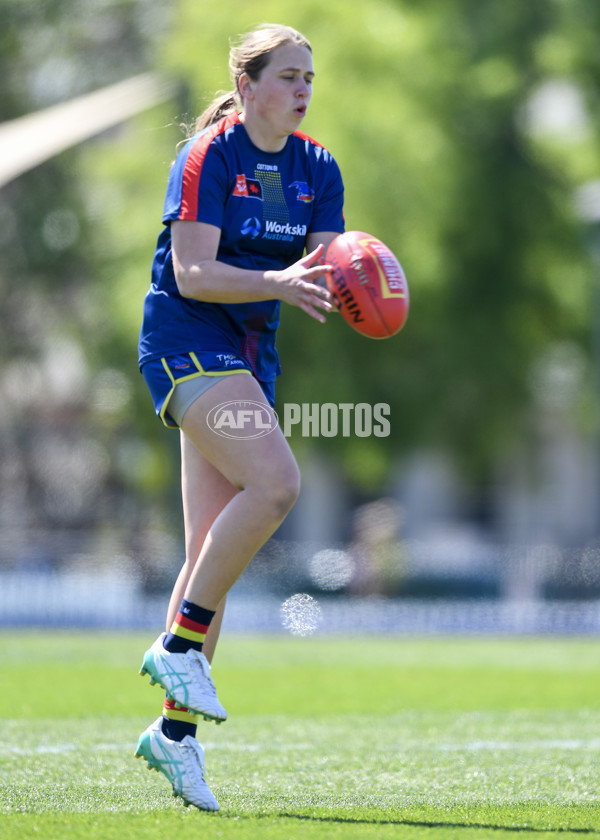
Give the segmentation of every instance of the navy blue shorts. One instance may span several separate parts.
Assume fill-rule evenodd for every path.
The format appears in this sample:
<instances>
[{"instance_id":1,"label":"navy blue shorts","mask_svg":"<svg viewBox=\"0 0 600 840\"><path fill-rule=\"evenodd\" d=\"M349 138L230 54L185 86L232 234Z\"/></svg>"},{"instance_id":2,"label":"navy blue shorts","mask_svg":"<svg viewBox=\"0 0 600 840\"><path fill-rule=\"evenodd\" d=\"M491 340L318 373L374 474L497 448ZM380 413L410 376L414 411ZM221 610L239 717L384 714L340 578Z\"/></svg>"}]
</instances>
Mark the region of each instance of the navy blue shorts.
<instances>
[{"instance_id":1,"label":"navy blue shorts","mask_svg":"<svg viewBox=\"0 0 600 840\"><path fill-rule=\"evenodd\" d=\"M213 351L196 351L149 361L142 366L141 370L151 395L157 415L167 428L179 428L184 413L191 403L207 389L225 377L234 374L253 374L248 362L243 358L230 353ZM275 382L258 382L261 387L270 405L274 407ZM174 399L177 387L182 385L176 398ZM169 410L173 406L173 413Z\"/></svg>"}]
</instances>

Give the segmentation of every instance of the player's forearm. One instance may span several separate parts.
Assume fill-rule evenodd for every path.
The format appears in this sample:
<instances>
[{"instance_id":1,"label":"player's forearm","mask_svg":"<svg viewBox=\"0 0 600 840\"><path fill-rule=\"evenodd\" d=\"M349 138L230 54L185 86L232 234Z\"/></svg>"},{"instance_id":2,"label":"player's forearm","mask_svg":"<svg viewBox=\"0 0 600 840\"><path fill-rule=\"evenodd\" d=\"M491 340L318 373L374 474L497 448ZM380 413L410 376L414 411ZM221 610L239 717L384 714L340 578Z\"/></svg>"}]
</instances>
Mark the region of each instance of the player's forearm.
<instances>
[{"instance_id":1,"label":"player's forearm","mask_svg":"<svg viewBox=\"0 0 600 840\"><path fill-rule=\"evenodd\" d=\"M280 297L280 285L277 280L278 272L272 271L248 270L231 266L216 260L206 260L189 266L175 265L175 274L178 287L183 297L201 301L223 303L240 303L274 299Z\"/></svg>"}]
</instances>

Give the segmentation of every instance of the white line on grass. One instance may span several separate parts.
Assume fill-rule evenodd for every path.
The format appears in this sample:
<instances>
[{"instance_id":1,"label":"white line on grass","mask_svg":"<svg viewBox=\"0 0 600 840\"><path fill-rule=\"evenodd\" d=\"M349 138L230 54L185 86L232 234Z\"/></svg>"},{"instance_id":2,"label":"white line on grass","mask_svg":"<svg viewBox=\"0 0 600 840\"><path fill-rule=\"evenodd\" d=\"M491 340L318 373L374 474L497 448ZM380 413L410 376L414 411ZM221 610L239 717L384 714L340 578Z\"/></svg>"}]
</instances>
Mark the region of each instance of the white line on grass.
<instances>
[{"instance_id":1,"label":"white line on grass","mask_svg":"<svg viewBox=\"0 0 600 840\"><path fill-rule=\"evenodd\" d=\"M496 741L479 741L463 744L447 744L431 745L429 749L440 751L464 751L497 750L513 751L547 749L580 750L600 750L600 739L590 739L588 740L541 740L518 742Z\"/></svg>"},{"instance_id":2,"label":"white line on grass","mask_svg":"<svg viewBox=\"0 0 600 840\"><path fill-rule=\"evenodd\" d=\"M393 747L394 752L410 746L410 750L421 749L425 751L456 752L474 752L488 750L511 751L515 752L537 750L577 750L596 751L600 750L600 739L578 740L560 740L554 739L517 742L501 741L477 741L466 743L427 744L419 745L412 744L403 746L401 743ZM111 744L107 743L82 746L74 744L42 745L31 747L7 746L3 753L16 756L54 754L61 754L72 752L133 751L135 746L131 743ZM267 749L271 750L276 749L282 751L315 749L314 745L305 743L273 744L248 744L232 742L218 743L203 742L204 749L215 751L258 752Z\"/></svg>"},{"instance_id":3,"label":"white line on grass","mask_svg":"<svg viewBox=\"0 0 600 840\"><path fill-rule=\"evenodd\" d=\"M62 754L70 752L101 751L133 751L136 746L132 743L125 744L95 744L83 746L72 744L46 745L40 745L32 747L9 746L4 748L4 754L19 756L51 754ZM269 750L278 749L282 751L295 750L307 750L313 748L313 745L305 744L285 744L275 745L271 743L267 744L217 743L202 742L205 749L219 751L259 752L268 748Z\"/></svg>"}]
</instances>

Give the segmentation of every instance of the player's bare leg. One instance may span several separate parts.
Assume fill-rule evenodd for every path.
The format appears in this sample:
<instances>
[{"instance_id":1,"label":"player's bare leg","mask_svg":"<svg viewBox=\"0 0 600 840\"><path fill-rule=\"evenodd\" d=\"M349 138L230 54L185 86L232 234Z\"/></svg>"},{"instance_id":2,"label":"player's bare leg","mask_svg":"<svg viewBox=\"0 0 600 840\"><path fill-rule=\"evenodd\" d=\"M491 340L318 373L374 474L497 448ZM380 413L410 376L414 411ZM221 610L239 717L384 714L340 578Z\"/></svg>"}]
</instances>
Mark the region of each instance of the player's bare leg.
<instances>
[{"instance_id":1,"label":"player's bare leg","mask_svg":"<svg viewBox=\"0 0 600 840\"><path fill-rule=\"evenodd\" d=\"M181 455L182 473L181 477L185 538L185 562L175 583L169 604L166 621L166 629L169 630L181 603L208 533L214 521L226 505L238 491L230 483L213 465L212 466L181 432ZM203 651L208 661L212 663L221 628L225 606L225 598L219 605L208 629L203 647Z\"/></svg>"}]
</instances>

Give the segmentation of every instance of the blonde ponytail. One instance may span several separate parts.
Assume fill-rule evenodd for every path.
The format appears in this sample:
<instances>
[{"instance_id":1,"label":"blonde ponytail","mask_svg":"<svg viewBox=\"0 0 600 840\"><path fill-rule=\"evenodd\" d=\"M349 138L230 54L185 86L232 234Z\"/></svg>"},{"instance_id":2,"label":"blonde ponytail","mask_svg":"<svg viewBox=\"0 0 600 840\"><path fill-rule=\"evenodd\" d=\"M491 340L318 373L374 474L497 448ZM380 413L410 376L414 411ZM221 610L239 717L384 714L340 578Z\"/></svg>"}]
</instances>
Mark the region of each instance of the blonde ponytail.
<instances>
[{"instance_id":1,"label":"blonde ponytail","mask_svg":"<svg viewBox=\"0 0 600 840\"><path fill-rule=\"evenodd\" d=\"M238 98L235 91L219 94L197 119L195 125L195 131L197 132L217 122L223 117L234 112L238 109Z\"/></svg>"}]
</instances>

